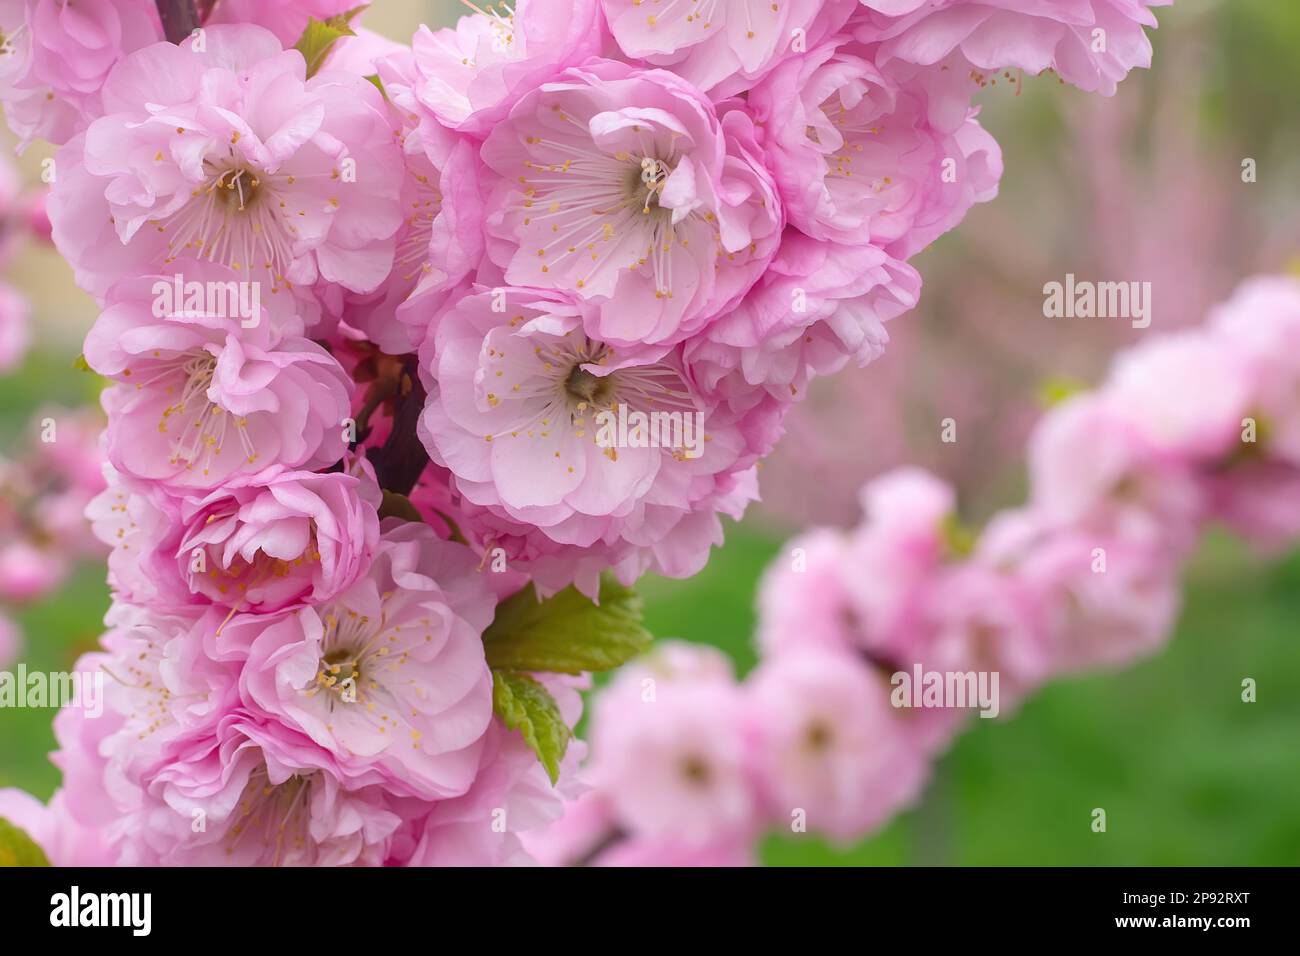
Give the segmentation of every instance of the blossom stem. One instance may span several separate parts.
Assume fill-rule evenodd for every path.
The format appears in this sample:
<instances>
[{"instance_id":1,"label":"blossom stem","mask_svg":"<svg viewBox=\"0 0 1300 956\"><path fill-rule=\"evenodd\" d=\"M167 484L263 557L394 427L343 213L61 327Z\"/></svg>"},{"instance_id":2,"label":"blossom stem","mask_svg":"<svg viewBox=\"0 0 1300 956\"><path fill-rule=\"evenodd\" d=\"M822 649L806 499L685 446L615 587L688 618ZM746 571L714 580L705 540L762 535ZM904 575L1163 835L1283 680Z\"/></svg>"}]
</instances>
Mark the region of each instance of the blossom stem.
<instances>
[{"instance_id":1,"label":"blossom stem","mask_svg":"<svg viewBox=\"0 0 1300 956\"><path fill-rule=\"evenodd\" d=\"M200 26L200 20L195 0L156 0L156 4L167 41L178 44Z\"/></svg>"},{"instance_id":2,"label":"blossom stem","mask_svg":"<svg viewBox=\"0 0 1300 956\"><path fill-rule=\"evenodd\" d=\"M595 861L601 854L629 838L630 834L619 826L614 826L583 854L566 865L574 867L585 867L593 865Z\"/></svg>"}]
</instances>

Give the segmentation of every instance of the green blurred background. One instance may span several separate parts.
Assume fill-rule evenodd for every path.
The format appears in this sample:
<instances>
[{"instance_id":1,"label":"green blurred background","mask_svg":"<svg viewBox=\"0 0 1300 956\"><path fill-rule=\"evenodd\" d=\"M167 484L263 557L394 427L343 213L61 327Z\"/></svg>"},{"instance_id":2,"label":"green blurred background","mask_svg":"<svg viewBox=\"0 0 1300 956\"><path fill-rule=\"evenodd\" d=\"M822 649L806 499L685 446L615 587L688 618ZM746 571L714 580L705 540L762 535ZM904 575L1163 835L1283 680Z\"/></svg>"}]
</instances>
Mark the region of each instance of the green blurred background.
<instances>
[{"instance_id":1,"label":"green blurred background","mask_svg":"<svg viewBox=\"0 0 1300 956\"><path fill-rule=\"evenodd\" d=\"M810 837L769 837L761 852L769 864L957 864L1208 865L1300 863L1300 553L1264 561L1217 533L1206 540L1186 577L1185 605L1177 632L1163 653L1128 670L1061 682L1046 688L1009 719L977 720L942 760L921 803L859 846L836 847ZM1188 144L1185 163L1224 162L1223 182L1234 182L1240 156L1255 156L1270 174L1246 200L1227 195L1232 229L1206 239L1205 263L1177 262L1173 274L1202 281L1207 305L1249 271L1281 267L1294 252L1300 181L1299 4L1282 0L1180 0L1172 10L1158 10L1157 70L1132 77L1104 107L1134 118L1132 136L1109 146L1136 178L1162 135L1161 113L1180 112ZM1075 251L1105 244L1105 234L1085 223L1054 224L1042 187L1056 175L1081 96L1040 86L987 103L985 118L1007 153L1002 199L972 212L965 224L917 261L927 283L921 310L904 320L915 342L953 329L979 335L980 367L1006 394L980 404L990 424L1009 406L1030 407L1044 380L1063 372L1092 379L1118 341L1095 341L1081 353L1051 342L1032 345L1037 364L1012 376L998 365L1025 322L1010 306L972 318L992 295L971 296L964 276L989 267L981 252L997 242L1032 247L1056 238ZM922 459L957 482L974 516L1018 500L1022 486L1019 434L1005 435L993 469L935 462L931 430L912 428L905 444L871 440L857 411L832 444L853 454L825 462L828 492L812 498L807 489L823 486L796 434L763 473L775 489L715 554L706 571L690 581L647 580L643 586L653 633L717 645L732 655L742 674L755 663L751 642L755 581L784 538L810 520L853 521L854 503L829 481L832 473L848 488L902 461ZM7 277L34 300L37 347L21 372L0 379L0 454L24 430L37 406L93 401L95 379L71 368L94 310L52 251L30 248ZM26 636L26 663L31 669L61 670L94 644L108 602L102 567L84 566L55 598L14 613ZM45 756L54 747L48 710L0 710L0 783L49 797L59 778ZM448 23L456 4L379 0L365 24L392 37L408 36L417 23ZM20 163L32 183L45 152L37 146ZM1012 293L1033 302L1043 277L1029 276ZM918 398L899 385L895 417L903 418ZM1241 702L1241 681L1248 676L1258 683L1258 702ZM841 376L848 383L890 373L873 367ZM1106 808L1107 833L1091 832L1094 807ZM1189 85L1175 71L1180 63L1198 78ZM1203 303L1187 303L1188 322Z\"/></svg>"}]
</instances>

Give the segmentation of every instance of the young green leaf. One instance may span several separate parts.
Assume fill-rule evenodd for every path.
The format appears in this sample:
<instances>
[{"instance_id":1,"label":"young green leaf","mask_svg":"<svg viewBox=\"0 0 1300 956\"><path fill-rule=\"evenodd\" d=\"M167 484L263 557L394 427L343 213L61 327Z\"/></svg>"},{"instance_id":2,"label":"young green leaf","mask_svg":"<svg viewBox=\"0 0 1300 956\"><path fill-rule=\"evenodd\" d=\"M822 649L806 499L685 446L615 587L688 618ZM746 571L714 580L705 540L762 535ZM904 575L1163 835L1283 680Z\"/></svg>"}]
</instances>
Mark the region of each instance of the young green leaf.
<instances>
[{"instance_id":1,"label":"young green leaf","mask_svg":"<svg viewBox=\"0 0 1300 956\"><path fill-rule=\"evenodd\" d=\"M381 519L388 517L397 517L409 522L422 522L423 518L415 506L408 497L385 489L383 493L382 502L378 514Z\"/></svg>"},{"instance_id":2,"label":"young green leaf","mask_svg":"<svg viewBox=\"0 0 1300 956\"><path fill-rule=\"evenodd\" d=\"M4 818L0 818L0 867L48 867L50 864L44 852L25 832L12 824Z\"/></svg>"},{"instance_id":3,"label":"young green leaf","mask_svg":"<svg viewBox=\"0 0 1300 956\"><path fill-rule=\"evenodd\" d=\"M652 637L641 624L642 604L639 594L608 577L602 580L599 606L571 586L540 603L531 585L500 604L494 620L483 636L489 666L516 671L576 674L613 669L648 648Z\"/></svg>"},{"instance_id":4,"label":"young green leaf","mask_svg":"<svg viewBox=\"0 0 1300 956\"><path fill-rule=\"evenodd\" d=\"M553 785L557 782L561 763L573 732L564 721L555 700L542 684L529 675L493 669L493 698L494 710L509 730L520 730L525 741L542 763Z\"/></svg>"},{"instance_id":5,"label":"young green leaf","mask_svg":"<svg viewBox=\"0 0 1300 956\"><path fill-rule=\"evenodd\" d=\"M319 70L336 41L342 37L356 35L350 26L350 21L365 9L363 5L328 18L323 21L310 17L307 25L294 47L302 54L306 62L306 75L309 79Z\"/></svg>"},{"instance_id":6,"label":"young green leaf","mask_svg":"<svg viewBox=\"0 0 1300 956\"><path fill-rule=\"evenodd\" d=\"M977 536L975 530L964 524L956 515L950 514L943 521L941 527L942 538L947 550L947 554L950 559L957 560L967 557L973 551Z\"/></svg>"},{"instance_id":7,"label":"young green leaf","mask_svg":"<svg viewBox=\"0 0 1300 956\"><path fill-rule=\"evenodd\" d=\"M1086 386L1082 383L1074 379L1062 376L1055 376L1042 383L1039 389L1039 404L1044 408L1050 408L1067 400L1085 390Z\"/></svg>"}]
</instances>

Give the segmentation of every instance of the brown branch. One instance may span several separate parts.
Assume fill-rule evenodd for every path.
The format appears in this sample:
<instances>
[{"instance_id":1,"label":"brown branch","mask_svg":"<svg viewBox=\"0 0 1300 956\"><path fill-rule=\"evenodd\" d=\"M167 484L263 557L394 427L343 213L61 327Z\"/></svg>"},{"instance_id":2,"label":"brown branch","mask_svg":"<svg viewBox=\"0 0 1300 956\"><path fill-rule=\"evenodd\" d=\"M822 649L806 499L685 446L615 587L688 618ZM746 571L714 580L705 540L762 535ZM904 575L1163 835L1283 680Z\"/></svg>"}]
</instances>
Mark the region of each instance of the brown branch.
<instances>
[{"instance_id":1,"label":"brown branch","mask_svg":"<svg viewBox=\"0 0 1300 956\"><path fill-rule=\"evenodd\" d=\"M155 0L166 38L170 42L179 44L201 25L195 0Z\"/></svg>"},{"instance_id":2,"label":"brown branch","mask_svg":"<svg viewBox=\"0 0 1300 956\"><path fill-rule=\"evenodd\" d=\"M622 842L630 838L630 833L615 825L585 852L565 865L572 867L585 867L592 866L601 854Z\"/></svg>"},{"instance_id":3,"label":"brown branch","mask_svg":"<svg viewBox=\"0 0 1300 956\"><path fill-rule=\"evenodd\" d=\"M404 370L395 403L391 433L382 447L369 449L368 455L381 488L402 495L409 495L429 462L429 457L416 432L416 426L425 403L426 393L419 379L415 355L408 355L403 358Z\"/></svg>"}]
</instances>

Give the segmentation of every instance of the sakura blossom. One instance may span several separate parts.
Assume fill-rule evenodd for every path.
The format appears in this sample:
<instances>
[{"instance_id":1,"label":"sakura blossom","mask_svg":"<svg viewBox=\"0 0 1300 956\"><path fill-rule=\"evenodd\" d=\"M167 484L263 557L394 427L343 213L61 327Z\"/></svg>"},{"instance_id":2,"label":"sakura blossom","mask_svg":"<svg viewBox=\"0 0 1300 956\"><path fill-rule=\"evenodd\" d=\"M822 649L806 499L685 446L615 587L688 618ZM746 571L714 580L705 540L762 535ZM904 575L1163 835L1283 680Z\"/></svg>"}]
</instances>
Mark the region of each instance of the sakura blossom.
<instances>
[{"instance_id":1,"label":"sakura blossom","mask_svg":"<svg viewBox=\"0 0 1300 956\"><path fill-rule=\"evenodd\" d=\"M110 411L108 457L120 471L177 488L211 489L234 476L300 466L325 467L337 461L346 449L341 425L348 416L348 381L337 361L318 344L292 332L302 329L297 317L241 319L238 315L202 311L158 315L158 289L168 287L170 276L145 276L121 281L108 292L108 305L87 337L85 356L91 368L118 383L104 394L104 404ZM191 261L180 274L214 276L216 282L236 281L234 270Z\"/></svg>"},{"instance_id":2,"label":"sakura blossom","mask_svg":"<svg viewBox=\"0 0 1300 956\"><path fill-rule=\"evenodd\" d=\"M323 72L307 81L302 55L282 47L273 34L249 24L206 28L201 51L160 41L132 53L113 68L103 82L104 113L54 157L61 171L48 205L56 246L73 265L83 286L100 296L123 274L159 271L186 257L223 265L277 293L322 280L359 292L373 292L390 270L400 218L398 188L402 165L379 92L361 76Z\"/></svg>"},{"instance_id":3,"label":"sakura blossom","mask_svg":"<svg viewBox=\"0 0 1300 956\"><path fill-rule=\"evenodd\" d=\"M0 1L0 101L21 148L42 140L54 147L46 208L51 242L99 311L79 362L104 379L105 424L63 420L65 441L0 468L0 596L17 603L49 592L73 556L106 547L111 604L98 643L74 667L108 681L102 717L65 707L54 720L61 787L48 803L4 789L0 808L60 865L222 866L748 865L764 832L793 823L842 843L878 828L918 798L936 758L972 714L960 704L899 708L890 680L910 668L1002 673L1006 709L1068 670L1122 663L1160 648L1177 604L1177 563L1209 515L1273 532L1281 518L1247 509L1241 488L1300 489L1292 417L1294 289L1258 284L1207 329L1133 350L1093 399L1054 411L1030 448L1031 502L981 535L966 527L952 486L915 468L870 483L859 528L810 530L763 578L757 670L739 677L721 651L669 640L651 647L634 587L645 574L691 578L760 494L760 467L816 378L877 360L921 294L920 253L998 193L1004 156L973 97L992 68L1044 71L1103 95L1150 58L1146 0L889 0L532 0L485 5L400 43L362 27L363 11L338 0L192 3ZM0 289L0 367L19 363L29 339L23 303ZM34 206L0 187L0 222L43 223ZM1235 447L1239 419L1257 413L1270 425L1248 456ZM680 440L648 441L633 418L681 423ZM1284 316L1239 337L1234 311ZM1113 574L1093 581L1087 564L1103 539ZM1060 453L1083 438L1100 451L1080 462ZM17 651L11 629L0 625L0 661ZM592 676L627 663L596 693Z\"/></svg>"},{"instance_id":4,"label":"sakura blossom","mask_svg":"<svg viewBox=\"0 0 1300 956\"><path fill-rule=\"evenodd\" d=\"M702 328L709 319L737 303L770 259L781 233L781 210L770 175L763 166L751 118L741 110L720 113L702 93L667 71L639 71L616 61L593 60L526 94L486 139L481 155L489 171L488 252L510 283L556 290L599 305L589 330L614 345L671 344Z\"/></svg>"},{"instance_id":5,"label":"sakura blossom","mask_svg":"<svg viewBox=\"0 0 1300 956\"><path fill-rule=\"evenodd\" d=\"M557 297L535 297L525 290L501 289L466 296L448 310L424 345L422 371L437 385L439 400L427 406L420 422L421 435L434 461L450 470L458 494L537 539L536 544L511 547L522 560L563 550L575 556L590 548L608 549L611 564L630 582L652 564L669 574L686 576L700 567L720 533L716 511L737 515L751 495L750 469L774 439L772 417L764 408L744 416L707 414L708 404L691 389L692 369L683 362L680 348L619 349L585 334L582 308ZM599 416L621 406L635 410L704 415L706 450L693 458L685 448L600 446Z\"/></svg>"}]
</instances>

